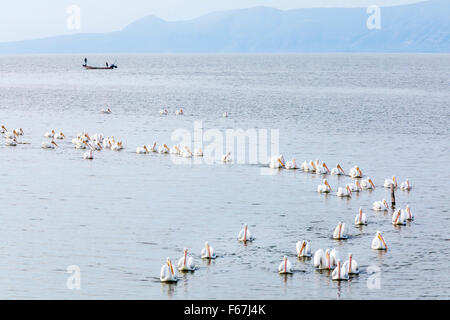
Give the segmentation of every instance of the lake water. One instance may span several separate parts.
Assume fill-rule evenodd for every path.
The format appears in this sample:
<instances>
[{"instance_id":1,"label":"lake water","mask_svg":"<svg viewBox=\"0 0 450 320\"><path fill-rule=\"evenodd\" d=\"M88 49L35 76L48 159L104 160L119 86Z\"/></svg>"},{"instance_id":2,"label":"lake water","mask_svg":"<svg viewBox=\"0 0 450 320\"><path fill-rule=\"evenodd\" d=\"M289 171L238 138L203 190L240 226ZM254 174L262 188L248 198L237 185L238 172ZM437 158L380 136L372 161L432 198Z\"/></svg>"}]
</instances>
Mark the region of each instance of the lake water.
<instances>
[{"instance_id":1,"label":"lake water","mask_svg":"<svg viewBox=\"0 0 450 320\"><path fill-rule=\"evenodd\" d=\"M450 154L450 55L293 54L289 55L140 55L88 56L90 65L103 65L106 59L119 65L118 70L82 70L83 55L0 56L0 123L10 129L22 127L26 134L20 140L30 143L7 148L0 140L0 200L2 220L0 235L0 299L257 299L448 299L450 295L449 257L450 251L450 198L448 194ZM338 161L346 171L357 163L366 176L372 177L378 189L355 194L351 200L317 194L316 188L324 177L299 171L267 171L262 164L203 162L185 159L180 164L170 155L138 155L134 153L136 146L155 142L172 145L171 134L180 127L193 131L194 121L202 121L204 129L279 129L279 150L288 159L325 161L331 169ZM335 283L327 273L315 271L311 262L296 259L295 243L303 239L310 239L313 252L319 248L336 248L344 261L349 251L360 265L361 273L347 282ZM391 196L382 186L384 179L395 174L401 182L408 177L414 186L411 192L396 191L397 207L410 206L417 219L402 228L391 225L391 214L371 211L372 202ZM70 141L81 131L111 135L123 140L125 148L121 153L107 150L96 152L94 161L82 160L83 151L74 149ZM189 248L199 267L195 273L183 275L176 285L160 284L159 271L168 256L175 264L185 247ZM63 131L68 138L55 150L40 149L44 133L52 129ZM77 265L81 271L81 290L67 289L67 266ZM390 250L383 253L370 250L371 241L377 230L381 230ZM347 222L350 238L345 241L331 240L331 234L338 221ZM200 252L207 239L220 257L210 264L200 260ZM243 223L247 223L257 240L245 246L236 239ZM283 277L276 272L284 254L288 256L295 270L294 275ZM369 225L356 229L352 223L360 206L368 216ZM328 176L332 188L351 182L349 177ZM109 116L98 112L107 105L114 111ZM175 109L183 107L186 116L174 116ZM160 108L169 108L170 116L159 116ZM226 110L229 118L221 117Z\"/></svg>"}]
</instances>

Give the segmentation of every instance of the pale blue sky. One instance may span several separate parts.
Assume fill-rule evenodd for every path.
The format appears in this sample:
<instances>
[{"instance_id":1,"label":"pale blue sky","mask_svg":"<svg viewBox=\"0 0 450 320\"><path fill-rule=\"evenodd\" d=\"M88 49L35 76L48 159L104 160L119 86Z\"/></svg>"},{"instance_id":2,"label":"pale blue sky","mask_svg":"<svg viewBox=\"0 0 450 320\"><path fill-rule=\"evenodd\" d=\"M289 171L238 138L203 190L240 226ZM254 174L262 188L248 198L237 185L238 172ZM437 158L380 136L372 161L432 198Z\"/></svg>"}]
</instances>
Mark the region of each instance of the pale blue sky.
<instances>
[{"instance_id":1,"label":"pale blue sky","mask_svg":"<svg viewBox=\"0 0 450 320\"><path fill-rule=\"evenodd\" d=\"M155 15L166 20L180 20L191 19L213 11L217 11L251 7L263 5L283 9L290 9L306 7L366 7L373 4L381 6L404 4L418 2L422 0L15 0L13 1L2 1L0 12L0 42L29 39L78 32L103 32L119 30L128 24L144 16ZM66 25L67 16L66 9L71 4L81 7L81 29L74 31L69 30Z\"/></svg>"}]
</instances>

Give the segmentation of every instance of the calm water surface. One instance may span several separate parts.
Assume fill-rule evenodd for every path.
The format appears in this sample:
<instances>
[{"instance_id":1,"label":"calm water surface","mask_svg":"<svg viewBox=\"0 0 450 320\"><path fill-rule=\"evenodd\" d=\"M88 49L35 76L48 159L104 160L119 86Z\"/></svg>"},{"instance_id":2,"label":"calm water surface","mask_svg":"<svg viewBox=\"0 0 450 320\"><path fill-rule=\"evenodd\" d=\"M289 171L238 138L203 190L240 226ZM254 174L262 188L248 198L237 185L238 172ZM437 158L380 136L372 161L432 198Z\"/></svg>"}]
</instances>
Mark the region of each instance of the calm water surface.
<instances>
[{"instance_id":1,"label":"calm water surface","mask_svg":"<svg viewBox=\"0 0 450 320\"><path fill-rule=\"evenodd\" d=\"M0 253L0 298L100 299L107 298L130 299L385 299L450 298L449 254L450 198L448 194L450 130L450 55L328 55L123 55L112 57L90 56L90 64L98 65L116 61L120 68L113 71L86 71L81 68L83 56L0 56L0 122L8 128L24 128L25 136L21 139L32 144L6 148L0 140L0 201L2 218ZM155 142L172 144L171 133L178 128L193 130L193 122L201 119L205 129L280 129L280 151L288 158L325 160L330 168L339 162L347 170L357 163L378 187L375 191L359 193L350 200L317 194L316 189L323 177L298 171L281 171L271 175L261 174L262 165L244 164L196 163L191 160L175 163L172 156L134 154L136 146ZM362 269L360 275L340 284L332 281L329 275L315 271L311 261L299 261L295 255L295 242L310 239L313 251L319 248L336 248L343 259L351 251ZM389 192L382 188L383 181L394 174L401 180L409 178L415 188L410 192L397 192L397 206L409 204L417 220L399 228L391 225L391 213L377 213L371 210L372 202L389 197ZM81 131L111 135L123 140L125 148L122 152L102 151L91 161L82 160L82 151L73 148L69 141ZM199 268L195 273L184 275L176 286L159 283L159 271L167 256L176 262L185 246L191 250ZM44 133L54 128L69 136L56 150L40 149ZM66 284L70 264L81 267L81 290L68 290ZM350 240L332 241L331 232L339 220L349 224ZM257 240L245 246L235 240L243 222L248 223ZM207 239L221 257L209 264L200 260L199 253ZM382 231L389 247L386 253L371 251L370 244L376 230ZM277 275L277 267L284 255L288 256L296 271L291 277ZM369 225L356 229L352 223L360 205L369 217ZM344 186L350 178L329 176L332 187ZM114 114L104 115L97 112L108 104ZM173 111L182 106L187 114L178 118ZM165 106L172 114L162 118L158 112ZM367 284L377 282L380 288L370 289ZM229 111L229 119L221 118L224 111Z\"/></svg>"}]
</instances>

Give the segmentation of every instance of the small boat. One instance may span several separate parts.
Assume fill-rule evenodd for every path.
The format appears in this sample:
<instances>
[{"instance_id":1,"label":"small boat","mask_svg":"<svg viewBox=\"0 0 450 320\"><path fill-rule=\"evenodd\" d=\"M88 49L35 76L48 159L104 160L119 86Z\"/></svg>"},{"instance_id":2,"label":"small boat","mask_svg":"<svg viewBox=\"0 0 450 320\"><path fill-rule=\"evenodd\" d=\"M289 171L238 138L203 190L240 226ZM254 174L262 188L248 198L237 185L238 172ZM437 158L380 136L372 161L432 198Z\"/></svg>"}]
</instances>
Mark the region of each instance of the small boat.
<instances>
[{"instance_id":1,"label":"small boat","mask_svg":"<svg viewBox=\"0 0 450 320\"><path fill-rule=\"evenodd\" d=\"M114 64L111 65L107 67L92 67L94 66L83 65L84 68L88 70L112 70L116 68L119 68Z\"/></svg>"}]
</instances>

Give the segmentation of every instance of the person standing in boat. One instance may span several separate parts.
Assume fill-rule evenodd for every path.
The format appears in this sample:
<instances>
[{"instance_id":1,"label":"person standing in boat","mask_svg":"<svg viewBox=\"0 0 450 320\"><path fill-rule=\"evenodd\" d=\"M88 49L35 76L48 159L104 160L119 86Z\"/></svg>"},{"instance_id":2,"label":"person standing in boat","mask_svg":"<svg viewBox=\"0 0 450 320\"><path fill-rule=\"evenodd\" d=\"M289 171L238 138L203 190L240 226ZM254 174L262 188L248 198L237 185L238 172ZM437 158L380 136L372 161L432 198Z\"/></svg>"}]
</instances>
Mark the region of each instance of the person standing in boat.
<instances>
[{"instance_id":1,"label":"person standing in boat","mask_svg":"<svg viewBox=\"0 0 450 320\"><path fill-rule=\"evenodd\" d=\"M84 58L84 59L85 64L83 65L87 66L87 58Z\"/></svg>"},{"instance_id":2,"label":"person standing in boat","mask_svg":"<svg viewBox=\"0 0 450 320\"><path fill-rule=\"evenodd\" d=\"M108 69L109 65L108 62L106 62L106 66Z\"/></svg>"}]
</instances>

